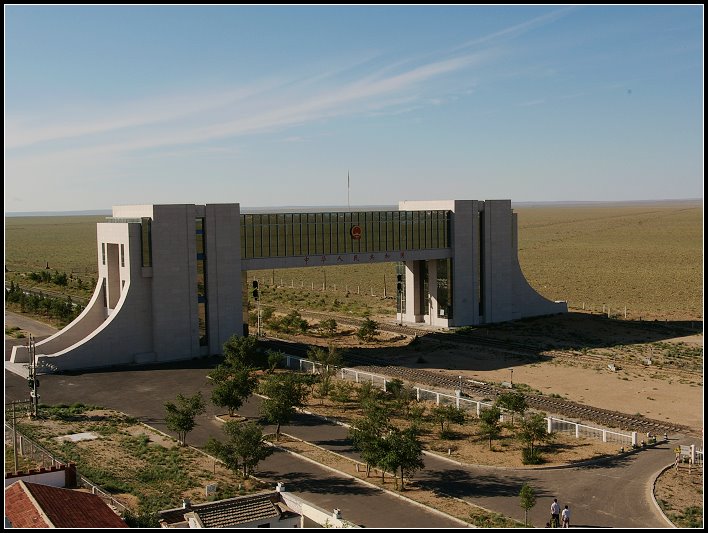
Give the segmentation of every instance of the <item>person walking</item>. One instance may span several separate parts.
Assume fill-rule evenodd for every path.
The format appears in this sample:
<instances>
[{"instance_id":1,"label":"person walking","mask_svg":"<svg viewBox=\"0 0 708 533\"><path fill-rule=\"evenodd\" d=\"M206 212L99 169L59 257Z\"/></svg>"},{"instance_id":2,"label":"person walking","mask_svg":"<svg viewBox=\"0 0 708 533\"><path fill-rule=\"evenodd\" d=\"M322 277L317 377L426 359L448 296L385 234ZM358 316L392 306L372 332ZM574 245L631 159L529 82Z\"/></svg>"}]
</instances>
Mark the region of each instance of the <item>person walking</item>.
<instances>
[{"instance_id":1,"label":"person walking","mask_svg":"<svg viewBox=\"0 0 708 533\"><path fill-rule=\"evenodd\" d=\"M560 527L559 514L560 516L560 506L557 501L555 498L550 508L551 514L551 527L555 528Z\"/></svg>"},{"instance_id":2,"label":"person walking","mask_svg":"<svg viewBox=\"0 0 708 533\"><path fill-rule=\"evenodd\" d=\"M571 527L570 526L570 511L568 505L565 505L563 510L562 511L562 527L567 528Z\"/></svg>"}]
</instances>

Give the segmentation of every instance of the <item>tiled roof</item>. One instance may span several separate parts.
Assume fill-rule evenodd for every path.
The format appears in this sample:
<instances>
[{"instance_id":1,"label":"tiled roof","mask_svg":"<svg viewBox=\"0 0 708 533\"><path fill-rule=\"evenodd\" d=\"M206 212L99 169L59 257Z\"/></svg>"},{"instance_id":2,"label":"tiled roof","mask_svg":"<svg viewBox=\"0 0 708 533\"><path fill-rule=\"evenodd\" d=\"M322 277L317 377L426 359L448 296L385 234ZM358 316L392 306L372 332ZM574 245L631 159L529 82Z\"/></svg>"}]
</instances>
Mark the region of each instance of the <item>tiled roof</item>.
<instances>
[{"instance_id":1,"label":"tiled roof","mask_svg":"<svg viewBox=\"0 0 708 533\"><path fill-rule=\"evenodd\" d=\"M184 515L191 512L196 514L206 528L222 528L280 517L281 513L274 503L278 499L277 493L267 492L257 494L198 504L194 504L187 508L174 509L159 512L159 517L169 523L184 522Z\"/></svg>"},{"instance_id":2,"label":"tiled roof","mask_svg":"<svg viewBox=\"0 0 708 533\"><path fill-rule=\"evenodd\" d=\"M36 509L34 502L26 492L20 482L16 482L5 489L5 517L9 519L13 528L46 528L51 527L41 512Z\"/></svg>"},{"instance_id":3,"label":"tiled roof","mask_svg":"<svg viewBox=\"0 0 708 533\"><path fill-rule=\"evenodd\" d=\"M259 520L266 520L279 517L280 513L271 500L271 493L266 493L215 502L207 506L194 509L205 527L210 528L214 527L218 528L229 527L240 524L253 522Z\"/></svg>"},{"instance_id":4,"label":"tiled roof","mask_svg":"<svg viewBox=\"0 0 708 533\"><path fill-rule=\"evenodd\" d=\"M10 519L15 527L95 528L124 528L128 527L123 520L108 507L98 496L88 493L38 484L19 481L6 489L6 514ZM16 509L12 509L9 496L11 489L14 496L19 492L24 493L25 498L17 498L14 502L20 512L16 516ZM29 525L22 526L19 522L24 522L34 514L37 524L33 526Z\"/></svg>"}]
</instances>

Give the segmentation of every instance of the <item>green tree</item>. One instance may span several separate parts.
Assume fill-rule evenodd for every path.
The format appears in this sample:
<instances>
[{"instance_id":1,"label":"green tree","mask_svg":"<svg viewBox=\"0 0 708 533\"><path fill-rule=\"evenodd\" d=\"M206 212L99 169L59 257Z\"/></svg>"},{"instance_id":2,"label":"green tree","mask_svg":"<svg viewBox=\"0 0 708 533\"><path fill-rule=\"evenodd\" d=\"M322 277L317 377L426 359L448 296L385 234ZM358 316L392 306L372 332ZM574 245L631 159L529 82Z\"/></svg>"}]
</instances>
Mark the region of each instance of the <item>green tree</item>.
<instances>
[{"instance_id":1,"label":"green tree","mask_svg":"<svg viewBox=\"0 0 708 533\"><path fill-rule=\"evenodd\" d=\"M312 346L308 349L307 354L308 361L309 360L322 365L322 371L329 373L336 371L336 367L342 366L343 362L340 351L334 345L330 345L326 348L318 346Z\"/></svg>"},{"instance_id":2,"label":"green tree","mask_svg":"<svg viewBox=\"0 0 708 533\"><path fill-rule=\"evenodd\" d=\"M521 420L517 434L517 438L525 445L522 451L522 462L525 464L540 464L542 460L537 445L552 440L553 436L547 432L547 425L544 416L540 412Z\"/></svg>"},{"instance_id":3,"label":"green tree","mask_svg":"<svg viewBox=\"0 0 708 533\"><path fill-rule=\"evenodd\" d=\"M361 384L357 391L357 401L363 405L368 402L372 401L377 402L380 398L381 400L382 392L368 381Z\"/></svg>"},{"instance_id":4,"label":"green tree","mask_svg":"<svg viewBox=\"0 0 708 533\"><path fill-rule=\"evenodd\" d=\"M402 431L396 428L392 428L387 435L384 436L378 446L378 451L381 455L377 460L378 465L394 474L394 484L398 490L397 473L399 470L401 481L400 490L404 490L404 479L406 476L410 477L418 470L424 467L422 449L422 445L417 436L416 432L411 428Z\"/></svg>"},{"instance_id":5,"label":"green tree","mask_svg":"<svg viewBox=\"0 0 708 533\"><path fill-rule=\"evenodd\" d=\"M319 322L317 328L320 332L322 336L328 337L332 337L336 335L337 329L337 323L335 319L326 319Z\"/></svg>"},{"instance_id":6,"label":"green tree","mask_svg":"<svg viewBox=\"0 0 708 533\"><path fill-rule=\"evenodd\" d=\"M272 319L274 314L274 308L269 306L265 306L261 308L261 318L263 323L265 324L269 323Z\"/></svg>"},{"instance_id":7,"label":"green tree","mask_svg":"<svg viewBox=\"0 0 708 533\"><path fill-rule=\"evenodd\" d=\"M297 376L293 374L273 374L261 383L261 392L267 397L263 402L261 406L261 414L269 423L276 424L276 440L279 440L281 425L289 422L294 414L297 407L301 407L307 394L305 383Z\"/></svg>"},{"instance_id":8,"label":"green tree","mask_svg":"<svg viewBox=\"0 0 708 533\"><path fill-rule=\"evenodd\" d=\"M465 413L460 409L452 405L447 405L445 406L437 406L431 410L430 415L435 422L440 424L440 430L439 434L441 438L447 438L451 436L450 424L463 424L465 420Z\"/></svg>"},{"instance_id":9,"label":"green tree","mask_svg":"<svg viewBox=\"0 0 708 533\"><path fill-rule=\"evenodd\" d=\"M369 318L366 318L357 332L357 336L360 340L365 341L370 341L374 339L378 334L378 323L374 321Z\"/></svg>"},{"instance_id":10,"label":"green tree","mask_svg":"<svg viewBox=\"0 0 708 533\"><path fill-rule=\"evenodd\" d=\"M528 527L528 511L536 505L536 497L535 492L531 486L524 482L521 489L519 494L520 498L520 506L524 509L525 513L525 527Z\"/></svg>"},{"instance_id":11,"label":"green tree","mask_svg":"<svg viewBox=\"0 0 708 533\"><path fill-rule=\"evenodd\" d=\"M213 403L220 407L224 407L228 409L229 416L233 416L235 411L239 409L247 398L252 394L257 385L257 379L252 373L250 368L246 367L235 368L225 365L221 365L209 374L214 384L211 398Z\"/></svg>"},{"instance_id":12,"label":"green tree","mask_svg":"<svg viewBox=\"0 0 708 533\"><path fill-rule=\"evenodd\" d=\"M178 433L178 443L182 446L186 446L186 435L196 426L195 417L200 414L203 414L206 410L206 406L203 398L201 392L198 392L191 397L186 397L181 394L178 394L176 403L170 402L165 402L166 418L167 428Z\"/></svg>"},{"instance_id":13,"label":"green tree","mask_svg":"<svg viewBox=\"0 0 708 533\"><path fill-rule=\"evenodd\" d=\"M277 320L272 320L270 325L274 330L289 334L306 333L309 327L308 322L301 317L300 313L296 310L292 310L285 316Z\"/></svg>"},{"instance_id":14,"label":"green tree","mask_svg":"<svg viewBox=\"0 0 708 533\"><path fill-rule=\"evenodd\" d=\"M390 420L390 411L386 405L372 401L368 401L363 405L364 409L364 416L353 423L349 433L354 448L360 452L362 458L366 464L366 472L368 478L371 468L380 465L382 458L386 452L386 447L382 437L391 429Z\"/></svg>"},{"instance_id":15,"label":"green tree","mask_svg":"<svg viewBox=\"0 0 708 533\"><path fill-rule=\"evenodd\" d=\"M224 424L224 431L229 439L225 443L212 438L207 442L206 450L223 461L227 467L236 473L242 468L243 477L247 478L254 470L258 463L268 457L274 451L264 441L262 428L256 422L241 423L234 421L229 421Z\"/></svg>"},{"instance_id":16,"label":"green tree","mask_svg":"<svg viewBox=\"0 0 708 533\"><path fill-rule=\"evenodd\" d=\"M330 398L334 401L338 403L348 403L351 399L352 394L353 390L353 385L346 381L338 381L332 386L332 390L330 392Z\"/></svg>"},{"instance_id":17,"label":"green tree","mask_svg":"<svg viewBox=\"0 0 708 533\"><path fill-rule=\"evenodd\" d=\"M332 389L332 378L338 367L342 365L342 358L340 352L333 346L331 345L326 348L315 346L309 348L307 354L309 360L319 364L318 370L319 382L318 393L321 398L327 397L330 393Z\"/></svg>"},{"instance_id":18,"label":"green tree","mask_svg":"<svg viewBox=\"0 0 708 533\"><path fill-rule=\"evenodd\" d=\"M52 282L57 285L62 286L67 286L68 284L68 279L67 274L63 272L61 273L55 270L55 274L52 278Z\"/></svg>"},{"instance_id":19,"label":"green tree","mask_svg":"<svg viewBox=\"0 0 708 533\"><path fill-rule=\"evenodd\" d=\"M494 406L489 409L482 410L480 414L480 431L479 429L480 436L489 438L489 443L490 451L492 448L492 440L499 437L501 433L501 427L499 419L501 414L500 408Z\"/></svg>"},{"instance_id":20,"label":"green tree","mask_svg":"<svg viewBox=\"0 0 708 533\"><path fill-rule=\"evenodd\" d=\"M424 405L420 404L420 405L413 403L409 408L406 417L411 423L411 427L417 432L415 433L420 433L422 428L424 418L426 409Z\"/></svg>"},{"instance_id":21,"label":"green tree","mask_svg":"<svg viewBox=\"0 0 708 533\"><path fill-rule=\"evenodd\" d=\"M503 393L498 396L495 403L500 407L511 411L512 415L511 425L514 426L514 414L517 413L522 416L528 407L525 396L521 393L515 392L511 392L507 393Z\"/></svg>"},{"instance_id":22,"label":"green tree","mask_svg":"<svg viewBox=\"0 0 708 533\"><path fill-rule=\"evenodd\" d=\"M235 334L224 343L222 350L224 357L224 364L236 368L244 367L255 368L265 368L266 358L260 342L256 336L238 337Z\"/></svg>"},{"instance_id":23,"label":"green tree","mask_svg":"<svg viewBox=\"0 0 708 533\"><path fill-rule=\"evenodd\" d=\"M386 382L386 396L392 400L394 409L405 417L409 416L411 403L415 400L415 393L413 388L405 385L403 381L399 379L394 379Z\"/></svg>"},{"instance_id":24,"label":"green tree","mask_svg":"<svg viewBox=\"0 0 708 533\"><path fill-rule=\"evenodd\" d=\"M283 360L285 359L285 355L282 351L268 350L266 352L267 356L268 368L269 373L273 373L277 367L283 364Z\"/></svg>"}]
</instances>

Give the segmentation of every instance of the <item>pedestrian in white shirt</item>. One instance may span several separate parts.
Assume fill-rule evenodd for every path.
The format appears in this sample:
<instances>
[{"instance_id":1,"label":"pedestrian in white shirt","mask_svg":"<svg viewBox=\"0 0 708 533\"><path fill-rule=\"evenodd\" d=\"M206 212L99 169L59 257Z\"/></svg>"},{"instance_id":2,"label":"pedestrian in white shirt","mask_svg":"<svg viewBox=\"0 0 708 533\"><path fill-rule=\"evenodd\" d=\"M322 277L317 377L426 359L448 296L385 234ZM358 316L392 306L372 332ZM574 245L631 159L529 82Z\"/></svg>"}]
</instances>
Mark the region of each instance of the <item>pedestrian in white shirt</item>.
<instances>
[{"instance_id":1,"label":"pedestrian in white shirt","mask_svg":"<svg viewBox=\"0 0 708 533\"><path fill-rule=\"evenodd\" d=\"M570 526L570 511L568 505L565 505L564 509L562 511L562 527L567 528L571 527Z\"/></svg>"},{"instance_id":2,"label":"pedestrian in white shirt","mask_svg":"<svg viewBox=\"0 0 708 533\"><path fill-rule=\"evenodd\" d=\"M560 516L560 506L555 498L551 506L551 527L560 527L559 514Z\"/></svg>"}]
</instances>

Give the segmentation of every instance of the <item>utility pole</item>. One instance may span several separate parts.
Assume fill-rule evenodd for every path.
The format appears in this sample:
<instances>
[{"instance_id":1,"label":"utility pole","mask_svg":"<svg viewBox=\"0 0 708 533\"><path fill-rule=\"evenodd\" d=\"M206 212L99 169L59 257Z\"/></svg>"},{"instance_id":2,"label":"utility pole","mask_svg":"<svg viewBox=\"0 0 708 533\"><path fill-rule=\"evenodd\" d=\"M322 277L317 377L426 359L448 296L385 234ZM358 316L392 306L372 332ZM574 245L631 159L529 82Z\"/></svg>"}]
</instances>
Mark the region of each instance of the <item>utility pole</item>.
<instances>
[{"instance_id":1,"label":"utility pole","mask_svg":"<svg viewBox=\"0 0 708 533\"><path fill-rule=\"evenodd\" d=\"M12 420L13 442L14 469L14 473L18 473L18 459L17 447L16 424L16 410L15 412L16 402L12 401Z\"/></svg>"},{"instance_id":2,"label":"utility pole","mask_svg":"<svg viewBox=\"0 0 708 533\"><path fill-rule=\"evenodd\" d=\"M258 281L254 279L252 283L253 290L252 293L253 298L256 300L257 306L257 331L256 336L259 337L261 336L261 316L260 303L259 286Z\"/></svg>"},{"instance_id":3,"label":"utility pole","mask_svg":"<svg viewBox=\"0 0 708 533\"><path fill-rule=\"evenodd\" d=\"M28 349L30 360L29 373L29 377L28 377L31 390L30 394L31 396L31 410L30 412L32 416L37 417L38 415L38 407L39 397L37 393L38 383L36 363L36 342L30 333L28 341Z\"/></svg>"}]
</instances>

